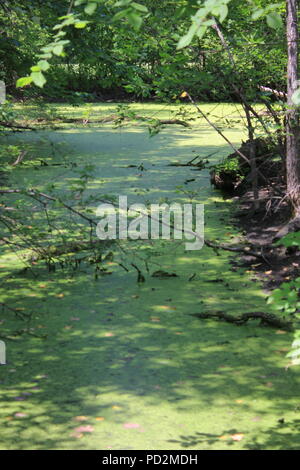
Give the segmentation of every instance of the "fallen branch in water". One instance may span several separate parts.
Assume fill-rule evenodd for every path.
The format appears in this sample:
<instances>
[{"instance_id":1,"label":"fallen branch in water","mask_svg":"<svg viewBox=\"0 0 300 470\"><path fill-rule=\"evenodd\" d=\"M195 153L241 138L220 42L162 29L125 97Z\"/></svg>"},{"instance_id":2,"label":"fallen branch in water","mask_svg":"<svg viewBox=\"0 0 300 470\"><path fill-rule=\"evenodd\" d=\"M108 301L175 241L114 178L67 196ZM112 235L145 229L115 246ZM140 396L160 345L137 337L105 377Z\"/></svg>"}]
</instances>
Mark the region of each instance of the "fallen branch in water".
<instances>
[{"instance_id":1,"label":"fallen branch in water","mask_svg":"<svg viewBox=\"0 0 300 470\"><path fill-rule=\"evenodd\" d=\"M12 166L15 166L22 162L25 156L28 152L26 151L22 151L17 158L13 164L12 162Z\"/></svg>"},{"instance_id":2,"label":"fallen branch in water","mask_svg":"<svg viewBox=\"0 0 300 470\"><path fill-rule=\"evenodd\" d=\"M45 339L49 336L46 334L40 335L36 334L29 328L24 328L22 329L17 330L13 331L10 335L4 335L0 333L0 338L7 341L13 341L17 340L17 337L27 334L27 335L35 337L39 339Z\"/></svg>"},{"instance_id":3,"label":"fallen branch in water","mask_svg":"<svg viewBox=\"0 0 300 470\"><path fill-rule=\"evenodd\" d=\"M40 192L33 190L10 189L6 190L0 190L0 194L24 194L35 199L38 197L45 198L46 200L55 201L59 202L60 204L71 212L82 218L88 222L93 225L97 225L97 222L84 214L75 209L71 206L63 202L61 198L51 196L42 192Z\"/></svg>"},{"instance_id":4,"label":"fallen branch in water","mask_svg":"<svg viewBox=\"0 0 300 470\"><path fill-rule=\"evenodd\" d=\"M131 266L136 270L138 275L137 280L138 283L142 283L145 282L145 278L142 273L140 269L135 265L137 264L131 263Z\"/></svg>"},{"instance_id":5,"label":"fallen branch in water","mask_svg":"<svg viewBox=\"0 0 300 470\"><path fill-rule=\"evenodd\" d=\"M96 239L94 240L84 241L68 242L56 246L52 246L47 250L46 248L45 252L39 252L33 251L29 257L31 261L49 260L51 258L56 258L61 256L84 251L89 251L93 250L99 246L100 247L105 248L109 246L112 242L105 240Z\"/></svg>"},{"instance_id":6,"label":"fallen branch in water","mask_svg":"<svg viewBox=\"0 0 300 470\"><path fill-rule=\"evenodd\" d=\"M250 249L250 247L244 247L233 246L221 244L216 244L208 240L204 240L204 244L209 247L211 248L218 254L217 252L219 249L232 252L235 253L243 253L244 255L251 256L261 259L263 259L266 263L270 265L270 264L267 260L262 252L262 247L258 247L260 248L260 252L257 252Z\"/></svg>"},{"instance_id":7,"label":"fallen branch in water","mask_svg":"<svg viewBox=\"0 0 300 470\"><path fill-rule=\"evenodd\" d=\"M36 130L36 128L33 128L28 126L24 126L7 122L1 121L0 122L0 126L7 128L13 129L30 130Z\"/></svg>"},{"instance_id":8,"label":"fallen branch in water","mask_svg":"<svg viewBox=\"0 0 300 470\"><path fill-rule=\"evenodd\" d=\"M60 198L51 196L47 194L33 190L7 189L9 190L0 190L0 194L24 194L37 200L43 204L43 200L57 201L64 207L71 212L80 217L90 224L91 227L97 225L97 222L93 219L82 213L74 208L68 204L64 203ZM265 257L262 252L262 247L259 246L260 252L254 251L249 247L240 247L221 244L216 244L208 240L204 240L204 244L214 250L218 255L218 250L223 250L235 253L242 253L247 256L252 256L257 258L262 259L268 264L270 264ZM193 231L185 230L181 229L184 234L188 233L195 236L199 241L203 243L203 237ZM152 215L152 218L158 222L171 228L177 228L172 224L167 224L161 220L155 219ZM42 254L40 255L44 257L48 255L42 249ZM150 217L149 213L141 213L146 217ZM101 202L107 202L106 200Z\"/></svg>"},{"instance_id":9,"label":"fallen branch in water","mask_svg":"<svg viewBox=\"0 0 300 470\"><path fill-rule=\"evenodd\" d=\"M71 242L55 247L50 246L50 249L35 241L34 252L30 257L30 261L43 260L49 260L53 257L86 249L90 249L101 243L107 245L108 244L98 239L94 241L90 238L89 242L81 241ZM65 209L79 217L88 223L90 227L90 230L97 225L97 221L76 209L70 205L65 203L61 198L52 196L32 189L27 190L15 189L6 189L0 190L0 194L5 194L9 195L14 194L22 194L39 202L46 210L48 201L55 202L59 202ZM15 244L24 248L31 248L32 242L30 239L28 241L18 234L19 238L21 238L23 244L16 243L6 239L7 238L0 238L4 243ZM6 225L11 232L13 232L13 227L5 221L3 215L0 221Z\"/></svg>"},{"instance_id":10,"label":"fallen branch in water","mask_svg":"<svg viewBox=\"0 0 300 470\"><path fill-rule=\"evenodd\" d=\"M158 120L159 124L165 125L172 124L170 125L175 124L180 125L186 127L190 127L190 126L187 122L177 119L169 120Z\"/></svg>"},{"instance_id":11,"label":"fallen branch in water","mask_svg":"<svg viewBox=\"0 0 300 470\"><path fill-rule=\"evenodd\" d=\"M5 303L4 302L0 302L0 307L1 305L3 309L6 309L10 311L11 312L13 312L16 316L22 320L23 320L31 318L32 313L25 313L21 310L23 309L16 308L13 308L9 306Z\"/></svg>"},{"instance_id":12,"label":"fallen branch in water","mask_svg":"<svg viewBox=\"0 0 300 470\"><path fill-rule=\"evenodd\" d=\"M272 314L267 313L263 312L248 312L238 316L231 315L226 313L222 311L215 311L208 313L200 313L188 314L201 319L214 319L221 320L240 326L244 324L249 320L261 320L261 325L268 326L285 330L292 331L293 327L292 322L287 321L280 318Z\"/></svg>"},{"instance_id":13,"label":"fallen branch in water","mask_svg":"<svg viewBox=\"0 0 300 470\"><path fill-rule=\"evenodd\" d=\"M119 116L115 114L108 116L98 119L88 120L90 119L74 118L60 118L60 121L68 123L79 123L88 124L107 123L117 121L119 118ZM155 119L156 122L161 125L180 125L184 127L191 127L188 123L182 120L176 119ZM144 116L135 115L133 118L126 117L122 120L127 121L133 120L146 122L153 121L153 118L144 117Z\"/></svg>"}]
</instances>

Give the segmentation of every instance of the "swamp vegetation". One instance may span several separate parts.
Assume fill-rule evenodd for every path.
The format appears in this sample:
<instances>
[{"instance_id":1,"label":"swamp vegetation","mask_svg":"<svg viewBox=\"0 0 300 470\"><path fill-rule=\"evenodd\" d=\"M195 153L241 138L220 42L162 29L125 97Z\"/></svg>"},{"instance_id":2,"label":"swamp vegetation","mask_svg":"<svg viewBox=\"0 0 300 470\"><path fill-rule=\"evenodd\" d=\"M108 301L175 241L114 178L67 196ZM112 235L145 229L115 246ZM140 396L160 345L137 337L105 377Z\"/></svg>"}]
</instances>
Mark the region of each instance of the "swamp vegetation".
<instances>
[{"instance_id":1,"label":"swamp vegetation","mask_svg":"<svg viewBox=\"0 0 300 470\"><path fill-rule=\"evenodd\" d=\"M6 359L0 367L0 449L22 449L231 450L299 449L300 404L299 247L299 117L297 4L292 0L286 2L221 0L161 2L146 0L51 2L30 1L26 3L0 1L0 17L3 30L0 45L1 79L7 95L0 105L0 251L1 302L0 339L6 345ZM204 247L200 250L187 250L183 239L99 239L96 232L99 204L117 205L118 196L127 196L130 204L204 204Z\"/></svg>"}]
</instances>

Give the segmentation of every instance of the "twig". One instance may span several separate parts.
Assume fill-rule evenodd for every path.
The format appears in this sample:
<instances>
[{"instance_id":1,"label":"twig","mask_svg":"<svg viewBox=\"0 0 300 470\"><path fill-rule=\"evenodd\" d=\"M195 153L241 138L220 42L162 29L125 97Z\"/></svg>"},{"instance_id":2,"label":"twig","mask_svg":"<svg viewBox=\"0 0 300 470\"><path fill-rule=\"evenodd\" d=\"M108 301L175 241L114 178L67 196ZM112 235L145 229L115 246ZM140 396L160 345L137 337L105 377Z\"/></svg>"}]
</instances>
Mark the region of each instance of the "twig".
<instances>
[{"instance_id":1,"label":"twig","mask_svg":"<svg viewBox=\"0 0 300 470\"><path fill-rule=\"evenodd\" d=\"M267 325L272 327L277 328L283 329L289 331L293 330L292 322L287 321L277 317L275 315L263 312L248 312L238 316L231 315L226 313L222 311L212 311L214 312L188 314L194 316L201 319L216 319L226 321L226 322L235 324L238 326L245 324L248 320L255 319L261 319L261 325Z\"/></svg>"},{"instance_id":2,"label":"twig","mask_svg":"<svg viewBox=\"0 0 300 470\"><path fill-rule=\"evenodd\" d=\"M78 211L71 206L63 202L60 198L51 196L44 193L33 190L8 189L10 190L0 190L0 194L24 194L35 199L36 199L36 195L52 201L57 201L70 211L84 219L90 223L97 225L97 223L92 219Z\"/></svg>"},{"instance_id":3,"label":"twig","mask_svg":"<svg viewBox=\"0 0 300 470\"><path fill-rule=\"evenodd\" d=\"M15 315L19 317L19 318L23 320L26 319L30 318L32 314L26 314L15 308L13 308L9 306L5 303L4 302L0 302L0 304L2 307L7 309L15 313Z\"/></svg>"},{"instance_id":4,"label":"twig","mask_svg":"<svg viewBox=\"0 0 300 470\"><path fill-rule=\"evenodd\" d=\"M4 121L0 121L0 126L8 128L17 129L28 130L32 130L34 131L38 129L27 126L24 126L16 124L10 123Z\"/></svg>"},{"instance_id":5,"label":"twig","mask_svg":"<svg viewBox=\"0 0 300 470\"><path fill-rule=\"evenodd\" d=\"M253 251L247 247L246 248L238 247L231 246L222 244L215 244L212 242L208 240L204 240L204 244L209 247L216 251L220 249L222 250L229 251L235 253L243 253L244 255L251 256L262 259L266 261L264 255L261 254L263 253L258 253Z\"/></svg>"},{"instance_id":6,"label":"twig","mask_svg":"<svg viewBox=\"0 0 300 470\"><path fill-rule=\"evenodd\" d=\"M200 108L193 99L187 91L186 95L190 101L201 115L216 132L227 142L230 147L248 163L251 168L251 163L249 159L233 144L231 142L222 132L206 115ZM258 172L258 173L265 182L267 182L267 180L265 176L259 171Z\"/></svg>"},{"instance_id":7,"label":"twig","mask_svg":"<svg viewBox=\"0 0 300 470\"><path fill-rule=\"evenodd\" d=\"M20 152L20 153L16 160L12 165L13 166L15 166L22 162L23 159L28 152L27 151L24 151Z\"/></svg>"}]
</instances>

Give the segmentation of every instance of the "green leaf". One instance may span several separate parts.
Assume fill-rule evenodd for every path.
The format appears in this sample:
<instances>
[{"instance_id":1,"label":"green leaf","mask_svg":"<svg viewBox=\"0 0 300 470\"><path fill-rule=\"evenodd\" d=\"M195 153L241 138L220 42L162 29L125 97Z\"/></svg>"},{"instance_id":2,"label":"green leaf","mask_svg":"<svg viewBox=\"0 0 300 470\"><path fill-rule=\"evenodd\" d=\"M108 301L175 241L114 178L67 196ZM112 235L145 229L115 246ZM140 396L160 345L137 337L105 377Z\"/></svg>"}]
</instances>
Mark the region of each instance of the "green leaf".
<instances>
[{"instance_id":1,"label":"green leaf","mask_svg":"<svg viewBox=\"0 0 300 470\"><path fill-rule=\"evenodd\" d=\"M21 88L26 86L30 84L33 80L31 76L26 76L28 77L22 77L18 79L16 83L16 87Z\"/></svg>"},{"instance_id":2,"label":"green leaf","mask_svg":"<svg viewBox=\"0 0 300 470\"><path fill-rule=\"evenodd\" d=\"M62 54L63 50L63 46L59 44L60 45L56 45L53 49L53 52L55 55L60 56Z\"/></svg>"},{"instance_id":3,"label":"green leaf","mask_svg":"<svg viewBox=\"0 0 300 470\"><path fill-rule=\"evenodd\" d=\"M295 339L292 344L292 348L296 348L300 347L300 339Z\"/></svg>"},{"instance_id":4,"label":"green leaf","mask_svg":"<svg viewBox=\"0 0 300 470\"><path fill-rule=\"evenodd\" d=\"M201 39L205 34L207 30L207 26L205 25L203 25L199 27L197 33L197 37Z\"/></svg>"},{"instance_id":5,"label":"green leaf","mask_svg":"<svg viewBox=\"0 0 300 470\"><path fill-rule=\"evenodd\" d=\"M32 72L31 75L32 80L34 83L36 85L41 88L43 87L46 82L46 80L42 72Z\"/></svg>"},{"instance_id":6,"label":"green leaf","mask_svg":"<svg viewBox=\"0 0 300 470\"><path fill-rule=\"evenodd\" d=\"M254 21L260 18L265 13L264 9L260 8L259 8L253 12L252 16L252 20L254 20Z\"/></svg>"},{"instance_id":7,"label":"green leaf","mask_svg":"<svg viewBox=\"0 0 300 470\"><path fill-rule=\"evenodd\" d=\"M117 21L122 18L123 18L128 15L131 11L131 9L129 8L124 10L123 10L119 12L118 12L113 16L112 21Z\"/></svg>"},{"instance_id":8,"label":"green leaf","mask_svg":"<svg viewBox=\"0 0 300 470\"><path fill-rule=\"evenodd\" d=\"M42 54L38 55L39 58L44 59L49 59L53 56L52 55L51 53L44 53L46 54Z\"/></svg>"},{"instance_id":9,"label":"green leaf","mask_svg":"<svg viewBox=\"0 0 300 470\"><path fill-rule=\"evenodd\" d=\"M134 2L132 2L131 5L133 8L137 10L142 12L147 13L148 11L147 7L138 3Z\"/></svg>"},{"instance_id":10,"label":"green leaf","mask_svg":"<svg viewBox=\"0 0 300 470\"><path fill-rule=\"evenodd\" d=\"M37 63L39 64L37 64L40 69L40 70L45 71L49 69L50 67L50 66L49 62L45 60L42 60Z\"/></svg>"},{"instance_id":11,"label":"green leaf","mask_svg":"<svg viewBox=\"0 0 300 470\"><path fill-rule=\"evenodd\" d=\"M130 24L137 30L140 29L141 26L143 21L141 17L137 14L131 11L127 14L127 19Z\"/></svg>"},{"instance_id":12,"label":"green leaf","mask_svg":"<svg viewBox=\"0 0 300 470\"><path fill-rule=\"evenodd\" d=\"M298 295L296 291L295 290L291 290L288 294L287 297L289 302L293 302L297 301L298 297Z\"/></svg>"},{"instance_id":13,"label":"green leaf","mask_svg":"<svg viewBox=\"0 0 300 470\"><path fill-rule=\"evenodd\" d=\"M277 242L276 243L277 246L282 245L287 246L285 247L296 246L300 246L300 233L298 232L293 232L291 233L290 233L285 236Z\"/></svg>"},{"instance_id":14,"label":"green leaf","mask_svg":"<svg viewBox=\"0 0 300 470\"><path fill-rule=\"evenodd\" d=\"M61 24L58 24L53 27L54 30L56 30L75 23L76 20L75 15L71 14L64 17L59 18L61 19L66 18Z\"/></svg>"},{"instance_id":15,"label":"green leaf","mask_svg":"<svg viewBox=\"0 0 300 470\"><path fill-rule=\"evenodd\" d=\"M87 21L80 21L75 23L75 28L80 29L81 29L85 28L88 23Z\"/></svg>"},{"instance_id":16,"label":"green leaf","mask_svg":"<svg viewBox=\"0 0 300 470\"><path fill-rule=\"evenodd\" d=\"M68 40L64 39L66 40L61 40L57 41L57 39L53 44L53 46L60 45L64 45L69 43L71 41L69 40Z\"/></svg>"},{"instance_id":17,"label":"green leaf","mask_svg":"<svg viewBox=\"0 0 300 470\"><path fill-rule=\"evenodd\" d=\"M197 29L199 28L199 24L198 24L194 22L191 26L187 34L182 37L179 41L177 45L177 50L181 49L189 45L191 42L193 38L196 33Z\"/></svg>"},{"instance_id":18,"label":"green leaf","mask_svg":"<svg viewBox=\"0 0 300 470\"><path fill-rule=\"evenodd\" d=\"M281 17L280 16L277 12L272 12L267 15L267 25L274 29L279 29L283 26Z\"/></svg>"},{"instance_id":19,"label":"green leaf","mask_svg":"<svg viewBox=\"0 0 300 470\"><path fill-rule=\"evenodd\" d=\"M183 48L188 46L191 42L194 36L188 33L182 37L181 38L178 43L177 46L177 50L179 50Z\"/></svg>"},{"instance_id":20,"label":"green leaf","mask_svg":"<svg viewBox=\"0 0 300 470\"><path fill-rule=\"evenodd\" d=\"M97 3L91 2L93 3L88 3L86 7L85 6L84 10L86 14L91 15L96 11L97 7Z\"/></svg>"},{"instance_id":21,"label":"green leaf","mask_svg":"<svg viewBox=\"0 0 300 470\"><path fill-rule=\"evenodd\" d=\"M119 7L119 6L121 7L129 5L131 2L131 0L119 0L121 1L117 1L114 5L114 7Z\"/></svg>"},{"instance_id":22,"label":"green leaf","mask_svg":"<svg viewBox=\"0 0 300 470\"><path fill-rule=\"evenodd\" d=\"M199 28L199 29L203 26L211 26L215 24L215 20L211 19L204 21ZM197 34L198 36L198 33Z\"/></svg>"},{"instance_id":23,"label":"green leaf","mask_svg":"<svg viewBox=\"0 0 300 470\"><path fill-rule=\"evenodd\" d=\"M296 357L300 356L300 348L296 348L298 349L293 350L286 355L286 357L296 358Z\"/></svg>"},{"instance_id":24,"label":"green leaf","mask_svg":"<svg viewBox=\"0 0 300 470\"><path fill-rule=\"evenodd\" d=\"M57 38L62 37L66 35L66 32L64 31L60 31L53 37Z\"/></svg>"},{"instance_id":25,"label":"green leaf","mask_svg":"<svg viewBox=\"0 0 300 470\"><path fill-rule=\"evenodd\" d=\"M73 15L71 12L70 14L64 15L59 17L58 19L60 20L67 19L73 17Z\"/></svg>"},{"instance_id":26,"label":"green leaf","mask_svg":"<svg viewBox=\"0 0 300 470\"><path fill-rule=\"evenodd\" d=\"M51 53L53 50L53 46L52 44L41 48L42 51L46 53Z\"/></svg>"},{"instance_id":27,"label":"green leaf","mask_svg":"<svg viewBox=\"0 0 300 470\"><path fill-rule=\"evenodd\" d=\"M219 17L221 24L224 21L228 14L228 8L226 4L224 4L220 6L219 13Z\"/></svg>"},{"instance_id":28,"label":"green leaf","mask_svg":"<svg viewBox=\"0 0 300 470\"><path fill-rule=\"evenodd\" d=\"M31 69L32 72L37 72L41 71L41 68L38 66L32 66Z\"/></svg>"}]
</instances>

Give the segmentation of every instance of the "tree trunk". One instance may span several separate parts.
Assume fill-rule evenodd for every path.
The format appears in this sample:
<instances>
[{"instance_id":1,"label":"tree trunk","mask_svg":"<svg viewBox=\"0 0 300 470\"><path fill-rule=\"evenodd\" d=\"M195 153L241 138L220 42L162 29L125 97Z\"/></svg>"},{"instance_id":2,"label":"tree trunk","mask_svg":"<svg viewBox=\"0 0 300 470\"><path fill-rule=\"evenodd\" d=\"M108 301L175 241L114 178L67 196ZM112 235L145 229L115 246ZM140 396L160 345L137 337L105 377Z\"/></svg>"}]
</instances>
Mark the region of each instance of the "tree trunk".
<instances>
[{"instance_id":1,"label":"tree trunk","mask_svg":"<svg viewBox=\"0 0 300 470\"><path fill-rule=\"evenodd\" d=\"M299 113L297 108L292 101L292 96L298 86L298 36L297 13L297 0L286 0L287 16L287 46L288 56L287 79L287 104L286 127L286 165L287 187L287 193L293 209L293 213L294 217L300 217L300 167L299 144Z\"/></svg>"}]
</instances>

